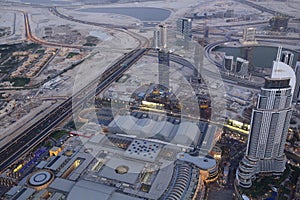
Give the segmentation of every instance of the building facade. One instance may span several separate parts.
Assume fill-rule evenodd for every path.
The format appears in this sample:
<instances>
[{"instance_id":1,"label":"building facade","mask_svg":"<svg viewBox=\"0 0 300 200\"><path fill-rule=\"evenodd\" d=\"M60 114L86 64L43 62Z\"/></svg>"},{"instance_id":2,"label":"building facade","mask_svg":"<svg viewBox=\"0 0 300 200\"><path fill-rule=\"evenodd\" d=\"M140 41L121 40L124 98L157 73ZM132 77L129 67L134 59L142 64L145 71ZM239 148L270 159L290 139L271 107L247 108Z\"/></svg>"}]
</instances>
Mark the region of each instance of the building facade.
<instances>
[{"instance_id":1,"label":"building facade","mask_svg":"<svg viewBox=\"0 0 300 200\"><path fill-rule=\"evenodd\" d=\"M223 66L225 70L229 72L233 72L234 68L233 69L234 61L234 57L232 56L226 56L225 54L223 61Z\"/></svg>"},{"instance_id":2,"label":"building facade","mask_svg":"<svg viewBox=\"0 0 300 200\"><path fill-rule=\"evenodd\" d=\"M153 46L157 51L158 49L158 80L159 84L169 88L169 51L167 48L167 29L166 25L162 24L158 26L156 30L154 30Z\"/></svg>"},{"instance_id":3,"label":"building facade","mask_svg":"<svg viewBox=\"0 0 300 200\"><path fill-rule=\"evenodd\" d=\"M249 72L249 61L246 60L242 58L238 57L237 57L235 62L233 56L226 56L225 54L223 61L223 68L227 73L240 77L244 78L248 76L249 75L248 70Z\"/></svg>"},{"instance_id":4,"label":"building facade","mask_svg":"<svg viewBox=\"0 0 300 200\"><path fill-rule=\"evenodd\" d=\"M281 57L281 62L282 62L290 66L294 65L293 64L293 62L294 54L292 52L288 51L283 51Z\"/></svg>"},{"instance_id":5,"label":"building facade","mask_svg":"<svg viewBox=\"0 0 300 200\"><path fill-rule=\"evenodd\" d=\"M167 29L166 25L162 24L160 25L158 25L154 31L153 38L153 48L161 50L162 49L166 49L167 45Z\"/></svg>"},{"instance_id":6,"label":"building facade","mask_svg":"<svg viewBox=\"0 0 300 200\"><path fill-rule=\"evenodd\" d=\"M252 181L257 173L280 173L285 170L286 158L284 153L284 149L290 121L292 113L291 105L292 97L292 89L289 78L266 78L265 84L260 93L256 107L252 112L251 127L247 145L247 149L244 157L240 163L236 176L239 186L246 188L251 187Z\"/></svg>"},{"instance_id":7,"label":"building facade","mask_svg":"<svg viewBox=\"0 0 300 200\"><path fill-rule=\"evenodd\" d=\"M158 52L158 62L159 66L158 69L158 78L159 84L167 88L171 87L170 86L169 82L170 76L169 65L170 67L169 60L169 52L163 49Z\"/></svg>"},{"instance_id":8,"label":"building facade","mask_svg":"<svg viewBox=\"0 0 300 200\"><path fill-rule=\"evenodd\" d=\"M191 32L192 28L192 19L190 18L181 18L177 20L176 24L177 30L185 39L193 37L192 36Z\"/></svg>"},{"instance_id":9,"label":"building facade","mask_svg":"<svg viewBox=\"0 0 300 200\"><path fill-rule=\"evenodd\" d=\"M237 57L236 61L235 74L239 76L244 77L248 76L248 71L249 61L246 60L241 58Z\"/></svg>"},{"instance_id":10,"label":"building facade","mask_svg":"<svg viewBox=\"0 0 300 200\"><path fill-rule=\"evenodd\" d=\"M256 28L248 28L250 27L246 28L243 31L243 38L239 41L244 45L252 45L257 44L256 37Z\"/></svg>"},{"instance_id":11,"label":"building facade","mask_svg":"<svg viewBox=\"0 0 300 200\"><path fill-rule=\"evenodd\" d=\"M296 63L295 72L296 80L295 84L295 88L293 97L293 101L296 102L300 100L300 61L297 61Z\"/></svg>"}]
</instances>

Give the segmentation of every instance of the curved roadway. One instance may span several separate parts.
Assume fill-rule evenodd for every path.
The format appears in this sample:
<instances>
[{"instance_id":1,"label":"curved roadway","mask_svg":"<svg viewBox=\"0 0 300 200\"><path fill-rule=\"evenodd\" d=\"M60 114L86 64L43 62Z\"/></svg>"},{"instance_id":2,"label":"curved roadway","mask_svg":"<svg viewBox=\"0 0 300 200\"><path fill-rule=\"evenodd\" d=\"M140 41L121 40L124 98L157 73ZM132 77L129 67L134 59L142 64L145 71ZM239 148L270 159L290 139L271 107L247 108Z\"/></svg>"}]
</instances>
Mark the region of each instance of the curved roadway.
<instances>
[{"instance_id":1,"label":"curved roadway","mask_svg":"<svg viewBox=\"0 0 300 200\"><path fill-rule=\"evenodd\" d=\"M2 172L21 157L28 152L47 137L48 137L52 130L64 120L68 117L72 115L73 111L80 108L81 104L88 99L95 95L94 91L90 91L93 85L98 84L96 90L96 94L98 94L114 81L120 77L124 72L144 54L147 52L147 49L143 49L139 50L134 50L127 54L118 61L112 65L104 72L99 84L98 85L99 80L98 77L80 91L69 98L52 111L45 117L39 120L7 144L0 148L0 172ZM76 99L75 105L73 99Z\"/></svg>"}]
</instances>

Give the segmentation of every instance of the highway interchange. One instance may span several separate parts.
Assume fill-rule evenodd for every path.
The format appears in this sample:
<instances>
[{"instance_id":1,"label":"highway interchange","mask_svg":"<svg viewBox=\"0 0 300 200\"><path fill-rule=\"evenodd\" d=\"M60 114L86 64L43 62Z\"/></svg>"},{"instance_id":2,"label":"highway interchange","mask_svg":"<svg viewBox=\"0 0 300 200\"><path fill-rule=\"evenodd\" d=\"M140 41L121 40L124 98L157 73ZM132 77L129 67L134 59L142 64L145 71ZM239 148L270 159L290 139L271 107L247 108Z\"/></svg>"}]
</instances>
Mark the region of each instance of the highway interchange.
<instances>
[{"instance_id":1,"label":"highway interchange","mask_svg":"<svg viewBox=\"0 0 300 200\"><path fill-rule=\"evenodd\" d=\"M32 126L27 129L21 134L12 141L4 146L0 150L0 160L2 161L0 165L0 171L2 172L19 158L28 152L34 147L46 138L50 134L52 130L64 120L72 115L75 110L79 108L83 103L94 95L95 95L95 91L91 91L90 88L97 84L96 95L98 94L114 81L119 78L122 74L144 54L147 52L147 49L143 49L139 50L134 50L127 54L114 64L105 71L100 79L100 83L98 84L99 80L96 79L90 83L83 89L69 98L60 105L55 109L49 113L46 117L39 120ZM73 104L75 98L77 104Z\"/></svg>"},{"instance_id":2,"label":"highway interchange","mask_svg":"<svg viewBox=\"0 0 300 200\"><path fill-rule=\"evenodd\" d=\"M113 82L119 78L133 64L143 55L148 52L149 41L143 42L146 39L137 34L126 30L131 27L117 26L108 24L89 22L73 18L59 13L55 7L49 8L52 13L61 18L79 23L82 23L122 31L136 38L140 41L139 47L125 55L108 68L103 75L103 76L92 81L80 91L69 98L52 111L45 117L39 120L33 125L28 128L11 142L0 148L0 161L1 159L0 169L1 173L12 164L42 141L64 120L72 115L76 109L80 108L83 103L94 95L95 95L95 91L90 91L90 87L97 85L96 90L97 95ZM82 46L59 44L42 40L34 36L31 31L28 15L25 11L20 11L23 13L25 22L25 28L27 40L37 43L51 46L55 46L75 48L83 48ZM255 83L247 80L234 77L221 72L221 76L225 82L235 83L241 85L257 89L261 88L261 84ZM205 54L209 61L219 67L223 67L210 57L210 52L218 45L225 42L221 41L216 43L208 44L205 48ZM189 62L177 55L171 53L170 60L190 68L194 68L193 64ZM213 77L216 75L214 72L204 69L206 75ZM270 12L275 12L268 9L263 11ZM247 1L237 0L240 2L245 3ZM76 105L72 104L76 98Z\"/></svg>"}]
</instances>

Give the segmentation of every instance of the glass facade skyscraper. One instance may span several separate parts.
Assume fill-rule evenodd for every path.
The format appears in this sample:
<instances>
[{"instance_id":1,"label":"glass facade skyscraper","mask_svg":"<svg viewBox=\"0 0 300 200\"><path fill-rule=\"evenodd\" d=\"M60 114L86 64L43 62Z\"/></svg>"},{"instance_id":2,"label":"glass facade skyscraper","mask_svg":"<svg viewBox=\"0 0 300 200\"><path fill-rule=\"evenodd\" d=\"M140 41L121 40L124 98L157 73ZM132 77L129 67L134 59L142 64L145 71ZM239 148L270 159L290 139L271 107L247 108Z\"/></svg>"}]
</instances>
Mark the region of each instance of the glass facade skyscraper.
<instances>
[{"instance_id":1,"label":"glass facade skyscraper","mask_svg":"<svg viewBox=\"0 0 300 200\"><path fill-rule=\"evenodd\" d=\"M183 35L185 39L186 38L187 40L187 38L191 38L192 36L191 32L192 28L192 19L190 18L181 18L179 19L178 19L176 23L177 31Z\"/></svg>"},{"instance_id":2,"label":"glass facade skyscraper","mask_svg":"<svg viewBox=\"0 0 300 200\"><path fill-rule=\"evenodd\" d=\"M271 173L279 173L283 172L285 168L286 158L284 153L284 149L290 121L292 113L291 105L292 97L292 89L289 84L290 80L289 78L266 78L265 84L262 88L255 108L252 113L250 135L249 135L246 153L239 166L236 176L239 185L245 188L251 187L252 181L256 174L264 172Z\"/></svg>"}]
</instances>

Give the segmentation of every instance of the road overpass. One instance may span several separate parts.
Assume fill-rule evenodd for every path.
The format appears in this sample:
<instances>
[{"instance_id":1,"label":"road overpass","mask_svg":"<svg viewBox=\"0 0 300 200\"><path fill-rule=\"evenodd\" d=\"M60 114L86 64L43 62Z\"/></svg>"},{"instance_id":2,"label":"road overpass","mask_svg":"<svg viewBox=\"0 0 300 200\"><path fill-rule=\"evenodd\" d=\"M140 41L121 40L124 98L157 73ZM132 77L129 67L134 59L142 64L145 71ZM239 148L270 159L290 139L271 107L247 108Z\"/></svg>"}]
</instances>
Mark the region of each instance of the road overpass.
<instances>
[{"instance_id":1,"label":"road overpass","mask_svg":"<svg viewBox=\"0 0 300 200\"><path fill-rule=\"evenodd\" d=\"M60 123L72 115L75 110L80 108L85 101L98 94L102 91L114 81L121 77L123 73L127 70L142 56L147 52L147 49L141 49L135 50L127 54L114 64L109 67L103 74L100 79L100 84L98 78L93 81L85 87L80 91L69 98L52 111L45 117L39 120L34 124L28 128L21 134L8 143L4 146L0 148L0 158L1 162L0 167L0 171L3 172L8 167L20 158L31 150L42 141L47 138L53 129L57 127ZM96 90L96 95L94 91L90 91L93 85L97 85Z\"/></svg>"}]
</instances>

